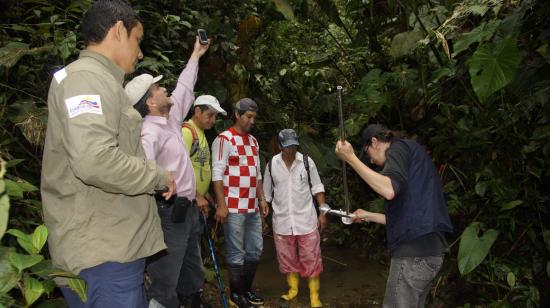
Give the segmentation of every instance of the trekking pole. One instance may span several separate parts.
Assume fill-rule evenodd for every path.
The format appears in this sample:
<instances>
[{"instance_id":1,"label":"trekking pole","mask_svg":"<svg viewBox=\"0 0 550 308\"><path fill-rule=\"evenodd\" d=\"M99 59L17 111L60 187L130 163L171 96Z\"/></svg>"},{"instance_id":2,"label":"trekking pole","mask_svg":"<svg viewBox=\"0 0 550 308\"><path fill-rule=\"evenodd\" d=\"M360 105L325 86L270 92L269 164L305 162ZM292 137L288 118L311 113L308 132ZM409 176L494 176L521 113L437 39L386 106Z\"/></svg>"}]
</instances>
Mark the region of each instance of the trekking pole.
<instances>
[{"instance_id":1,"label":"trekking pole","mask_svg":"<svg viewBox=\"0 0 550 308\"><path fill-rule=\"evenodd\" d=\"M226 297L222 279L220 270L215 254L214 245L213 241L211 237L211 232L209 224L207 218L204 213L201 212L201 217L204 223L205 230L207 237L208 244L211 258L214 266L214 269L219 289L220 289L220 294L222 302L224 308L228 308L228 303Z\"/></svg>"},{"instance_id":2,"label":"trekking pole","mask_svg":"<svg viewBox=\"0 0 550 308\"><path fill-rule=\"evenodd\" d=\"M338 85L337 88L337 97L339 114L340 136L341 142L345 141L346 136L345 132L343 112L342 101L342 86ZM344 194L345 214L348 215L350 214L350 207L348 185L347 181L346 162L342 159L342 168L343 184ZM341 219L343 224L351 224L354 220L351 218L346 216L342 216Z\"/></svg>"}]
</instances>

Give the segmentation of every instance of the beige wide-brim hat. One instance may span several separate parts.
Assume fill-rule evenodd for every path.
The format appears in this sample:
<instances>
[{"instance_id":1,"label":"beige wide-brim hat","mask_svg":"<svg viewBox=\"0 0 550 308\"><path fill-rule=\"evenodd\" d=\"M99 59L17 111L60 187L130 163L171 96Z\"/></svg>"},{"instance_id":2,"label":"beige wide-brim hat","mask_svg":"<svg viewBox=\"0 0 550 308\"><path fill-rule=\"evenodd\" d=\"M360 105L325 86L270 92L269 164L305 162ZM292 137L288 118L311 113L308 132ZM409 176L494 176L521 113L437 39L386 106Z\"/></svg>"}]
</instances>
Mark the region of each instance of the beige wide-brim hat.
<instances>
[{"instance_id":1,"label":"beige wide-brim hat","mask_svg":"<svg viewBox=\"0 0 550 308\"><path fill-rule=\"evenodd\" d=\"M151 86L159 81L163 78L163 74L155 77L149 74L142 74L132 79L132 80L127 83L125 87L125 91L129 98L132 105L136 104L147 92Z\"/></svg>"}]
</instances>

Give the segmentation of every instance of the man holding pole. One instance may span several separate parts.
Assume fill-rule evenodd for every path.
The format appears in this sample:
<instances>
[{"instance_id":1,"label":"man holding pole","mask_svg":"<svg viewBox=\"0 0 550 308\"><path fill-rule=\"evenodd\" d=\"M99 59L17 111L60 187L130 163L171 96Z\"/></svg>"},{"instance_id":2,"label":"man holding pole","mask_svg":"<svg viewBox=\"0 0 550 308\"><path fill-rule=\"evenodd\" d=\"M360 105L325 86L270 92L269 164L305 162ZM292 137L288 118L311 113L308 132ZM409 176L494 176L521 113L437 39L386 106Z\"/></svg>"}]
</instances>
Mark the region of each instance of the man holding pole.
<instances>
[{"instance_id":1,"label":"man holding pole","mask_svg":"<svg viewBox=\"0 0 550 308\"><path fill-rule=\"evenodd\" d=\"M452 226L449 218L439 177L433 162L421 146L413 140L397 138L391 131L378 124L371 124L362 133L363 146L360 151L366 156L365 162L371 163L383 168L380 173L373 170L356 156L350 143L346 141L337 141L335 153L350 165L374 191L385 199L385 214L371 212L361 209L355 211L355 222L373 222L386 225L387 233L387 241L391 256L391 264L385 292L383 307L424 307L432 282L442 266L444 254L448 250L444 234L452 232Z\"/></svg>"},{"instance_id":2,"label":"man holding pole","mask_svg":"<svg viewBox=\"0 0 550 308\"><path fill-rule=\"evenodd\" d=\"M296 152L299 145L297 133L292 129L284 129L278 133L278 140L282 151L270 160L264 174L264 192L266 192L266 200L271 203L273 211L273 222L274 238L280 272L286 275L289 291L280 297L287 302L297 297L300 276L308 279L308 284L310 291L310 301L311 307L323 307L319 297L320 280L319 276L323 269L321 254L319 228L321 232L327 223L325 213L321 213L318 219L312 195L314 195L318 204L325 204L324 188L313 160L306 155Z\"/></svg>"}]
</instances>

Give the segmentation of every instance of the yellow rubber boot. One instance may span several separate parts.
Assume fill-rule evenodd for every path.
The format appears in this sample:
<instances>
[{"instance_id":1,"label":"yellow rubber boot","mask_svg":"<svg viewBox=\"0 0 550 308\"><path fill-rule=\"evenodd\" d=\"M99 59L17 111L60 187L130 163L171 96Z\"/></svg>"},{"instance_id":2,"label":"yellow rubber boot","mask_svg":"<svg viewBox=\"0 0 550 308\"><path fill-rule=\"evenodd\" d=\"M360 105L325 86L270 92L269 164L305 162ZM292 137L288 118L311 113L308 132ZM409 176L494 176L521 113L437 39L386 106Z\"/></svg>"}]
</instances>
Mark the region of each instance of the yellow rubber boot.
<instances>
[{"instance_id":1,"label":"yellow rubber boot","mask_svg":"<svg viewBox=\"0 0 550 308\"><path fill-rule=\"evenodd\" d=\"M308 284L310 291L310 299L311 307L317 308L318 307L322 307L322 304L319 298L320 280L318 276L316 277L312 277L308 279Z\"/></svg>"},{"instance_id":2,"label":"yellow rubber boot","mask_svg":"<svg viewBox=\"0 0 550 308\"><path fill-rule=\"evenodd\" d=\"M289 301L296 297L298 293L299 281L299 277L298 273L290 273L286 276L289 287L288 293L281 296L282 300Z\"/></svg>"}]
</instances>

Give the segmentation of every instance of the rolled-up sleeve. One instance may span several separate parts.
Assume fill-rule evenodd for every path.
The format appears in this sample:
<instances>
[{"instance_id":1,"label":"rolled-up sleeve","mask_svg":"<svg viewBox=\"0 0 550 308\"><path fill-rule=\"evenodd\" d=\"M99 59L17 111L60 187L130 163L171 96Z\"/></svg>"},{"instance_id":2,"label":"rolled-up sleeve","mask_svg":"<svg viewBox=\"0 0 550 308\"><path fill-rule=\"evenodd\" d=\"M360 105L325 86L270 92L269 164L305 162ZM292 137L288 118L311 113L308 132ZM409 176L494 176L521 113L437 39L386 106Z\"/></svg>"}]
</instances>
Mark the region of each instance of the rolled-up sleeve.
<instances>
[{"instance_id":1,"label":"rolled-up sleeve","mask_svg":"<svg viewBox=\"0 0 550 308\"><path fill-rule=\"evenodd\" d=\"M322 183L315 164L313 160L312 159L308 157L309 166L310 172L310 176L312 187L312 194L315 195L321 192L325 192L324 186Z\"/></svg>"},{"instance_id":2,"label":"rolled-up sleeve","mask_svg":"<svg viewBox=\"0 0 550 308\"><path fill-rule=\"evenodd\" d=\"M267 202L271 202L273 199L273 190L270 171L268 165L269 167L269 161L265 169L263 180L263 189L265 198ZM271 163L273 159L274 158L272 158Z\"/></svg>"}]
</instances>

